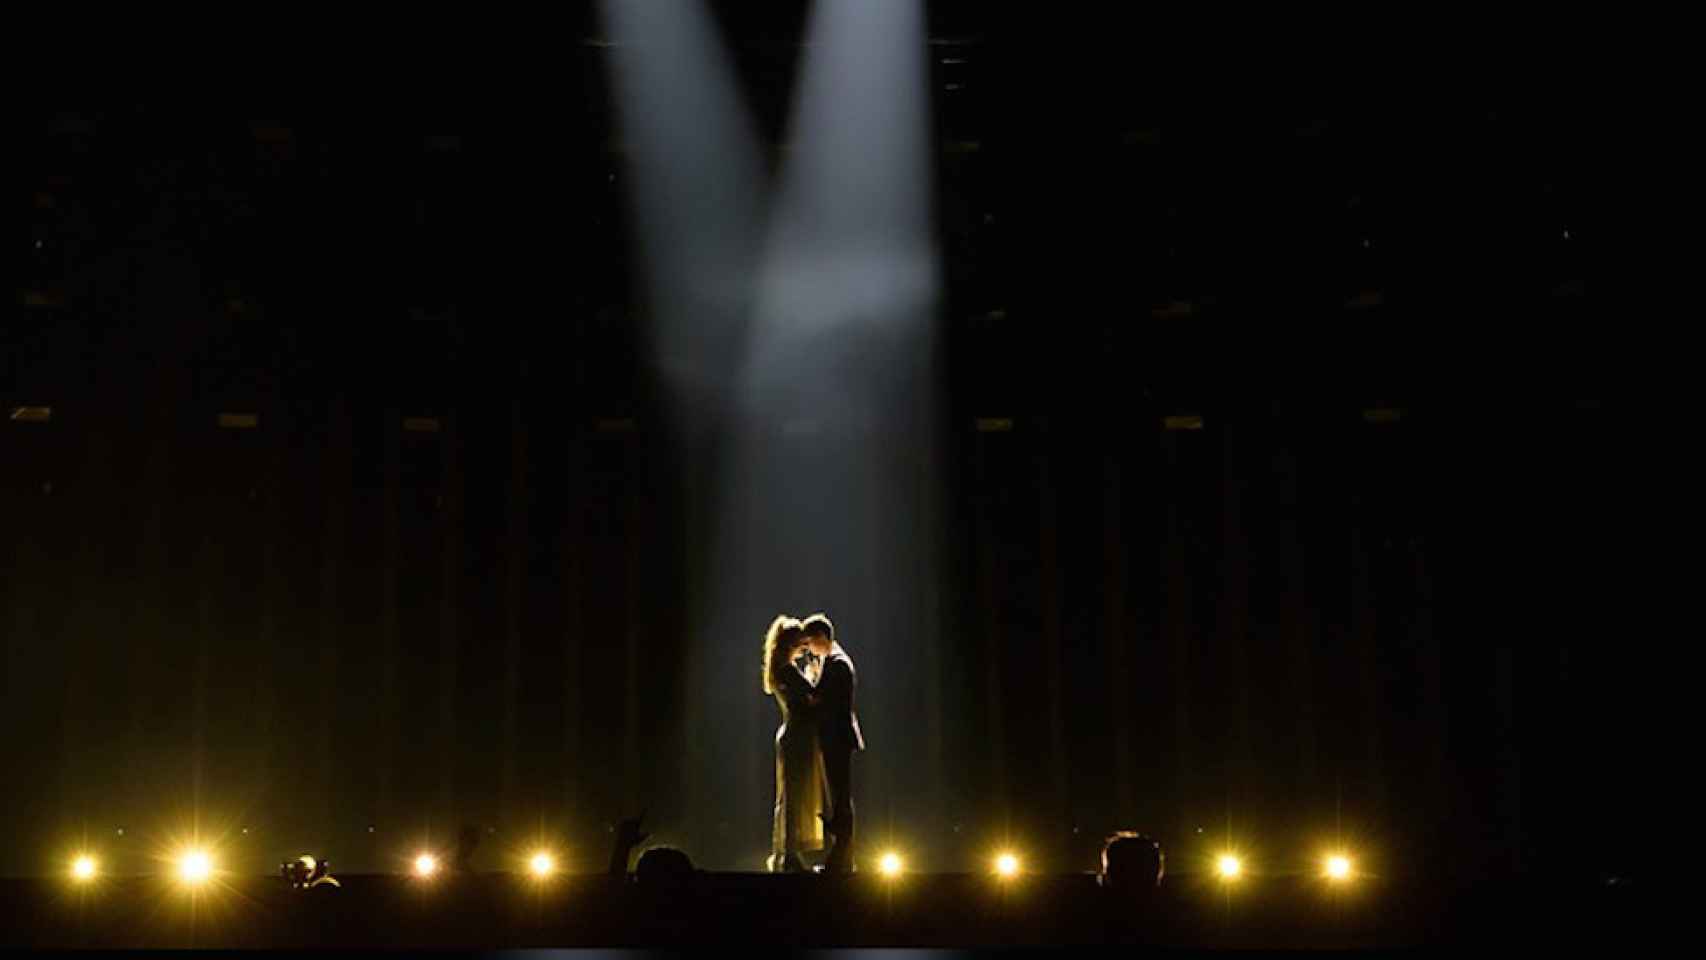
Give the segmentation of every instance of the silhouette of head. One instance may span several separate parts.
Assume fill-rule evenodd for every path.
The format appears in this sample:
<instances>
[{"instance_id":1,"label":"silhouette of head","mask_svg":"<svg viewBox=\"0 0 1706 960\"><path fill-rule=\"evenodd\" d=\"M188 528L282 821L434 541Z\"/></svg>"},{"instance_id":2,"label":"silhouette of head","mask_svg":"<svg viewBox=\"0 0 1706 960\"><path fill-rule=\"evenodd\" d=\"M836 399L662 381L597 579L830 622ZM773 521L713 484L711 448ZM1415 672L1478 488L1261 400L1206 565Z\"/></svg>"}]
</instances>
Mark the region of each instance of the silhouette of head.
<instances>
[{"instance_id":1,"label":"silhouette of head","mask_svg":"<svg viewBox=\"0 0 1706 960\"><path fill-rule=\"evenodd\" d=\"M833 623L826 615L820 612L809 616L800 623L807 645L811 647L813 653L819 656L827 656L835 645L835 631Z\"/></svg>"},{"instance_id":2,"label":"silhouette of head","mask_svg":"<svg viewBox=\"0 0 1706 960\"><path fill-rule=\"evenodd\" d=\"M643 887L654 889L679 888L690 884L696 874L695 867L686 853L676 848L665 846L649 848L641 856L636 865L636 882Z\"/></svg>"},{"instance_id":3,"label":"silhouette of head","mask_svg":"<svg viewBox=\"0 0 1706 960\"><path fill-rule=\"evenodd\" d=\"M1160 844L1151 838L1135 832L1121 831L1110 836L1104 846L1102 856L1102 870L1098 880L1105 887L1136 892L1151 891L1161 883L1164 873L1164 855Z\"/></svg>"},{"instance_id":4,"label":"silhouette of head","mask_svg":"<svg viewBox=\"0 0 1706 960\"><path fill-rule=\"evenodd\" d=\"M775 693L779 677L786 677L783 669L794 657L803 639L800 621L786 615L778 615L765 633L761 654L762 688L766 695Z\"/></svg>"},{"instance_id":5,"label":"silhouette of head","mask_svg":"<svg viewBox=\"0 0 1706 960\"><path fill-rule=\"evenodd\" d=\"M310 855L304 855L294 860L288 861L281 864L281 874L285 880L295 886L303 885L313 880L318 864Z\"/></svg>"}]
</instances>

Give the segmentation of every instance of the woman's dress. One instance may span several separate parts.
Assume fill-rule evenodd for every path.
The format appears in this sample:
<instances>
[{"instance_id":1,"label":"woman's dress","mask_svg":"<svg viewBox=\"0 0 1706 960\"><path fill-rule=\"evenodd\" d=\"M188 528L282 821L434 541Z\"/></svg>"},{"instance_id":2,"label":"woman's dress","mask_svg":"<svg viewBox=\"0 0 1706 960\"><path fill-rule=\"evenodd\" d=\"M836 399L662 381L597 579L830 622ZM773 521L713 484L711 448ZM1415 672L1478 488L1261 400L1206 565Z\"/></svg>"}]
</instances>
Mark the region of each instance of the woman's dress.
<instances>
[{"instance_id":1,"label":"woman's dress","mask_svg":"<svg viewBox=\"0 0 1706 960\"><path fill-rule=\"evenodd\" d=\"M827 793L824 761L812 711L805 700L811 689L804 677L789 669L790 676L775 678L772 684L783 721L776 734L776 795L773 818L771 870L780 870L785 857L805 852L822 850L825 845L824 823L819 814L824 811Z\"/></svg>"}]
</instances>

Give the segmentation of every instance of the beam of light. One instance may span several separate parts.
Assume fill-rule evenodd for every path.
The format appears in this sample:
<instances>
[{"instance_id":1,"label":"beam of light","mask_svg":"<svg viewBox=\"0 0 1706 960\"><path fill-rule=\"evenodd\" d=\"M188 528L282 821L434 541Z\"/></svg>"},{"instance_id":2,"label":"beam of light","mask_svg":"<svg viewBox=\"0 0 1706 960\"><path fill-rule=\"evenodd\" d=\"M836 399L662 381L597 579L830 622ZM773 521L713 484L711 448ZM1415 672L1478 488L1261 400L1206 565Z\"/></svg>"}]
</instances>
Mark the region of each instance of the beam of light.
<instances>
[{"instance_id":1,"label":"beam of light","mask_svg":"<svg viewBox=\"0 0 1706 960\"><path fill-rule=\"evenodd\" d=\"M1002 853L995 860L994 865L996 874L1002 878L1007 879L1017 876L1020 870L1020 861L1013 853Z\"/></svg>"},{"instance_id":2,"label":"beam of light","mask_svg":"<svg viewBox=\"0 0 1706 960\"><path fill-rule=\"evenodd\" d=\"M879 870L882 876L890 878L898 877L903 871L904 867L902 859L897 853L891 851L883 854L879 861Z\"/></svg>"},{"instance_id":3,"label":"beam of light","mask_svg":"<svg viewBox=\"0 0 1706 960\"><path fill-rule=\"evenodd\" d=\"M542 879L551 875L556 869L555 858L547 851L538 851L531 856L528 863L529 872L536 878Z\"/></svg>"},{"instance_id":4,"label":"beam of light","mask_svg":"<svg viewBox=\"0 0 1706 960\"><path fill-rule=\"evenodd\" d=\"M1343 854L1332 854L1325 859L1324 866L1324 873L1327 878L1334 881L1346 881L1352 876L1353 865L1351 859Z\"/></svg>"},{"instance_id":5,"label":"beam of light","mask_svg":"<svg viewBox=\"0 0 1706 960\"><path fill-rule=\"evenodd\" d=\"M701 0L661 3L603 0L602 22L613 45L605 48L626 162L627 184L645 303L651 360L664 388L670 424L684 444L690 485L730 469L729 416L734 407L752 304L767 189L758 137L737 86L733 65ZM733 659L695 643L686 650L691 675L705 680L686 689L685 719L695 748L688 779L688 806L697 812L695 845L706 852L707 862L730 861L744 845L709 833L709 824L729 814L715 808L710 786L725 770L742 768L744 728L725 719L751 705L750 684L742 684L732 669ZM739 636L739 618L717 598L695 604L687 612L697 635ZM707 543L730 539L714 509L697 536ZM706 586L701 595L713 598L718 590Z\"/></svg>"},{"instance_id":6,"label":"beam of light","mask_svg":"<svg viewBox=\"0 0 1706 960\"><path fill-rule=\"evenodd\" d=\"M756 132L739 92L730 58L722 49L715 24L699 0L663 3L604 0L602 20L613 42L608 51L638 243L654 359L679 403L717 406L720 389L739 360L740 330L750 306L753 269L763 208L764 174Z\"/></svg>"},{"instance_id":7,"label":"beam of light","mask_svg":"<svg viewBox=\"0 0 1706 960\"><path fill-rule=\"evenodd\" d=\"M763 802L745 785L718 808L714 784L730 769L746 769L772 748L755 705L749 656L731 656L732 638L756 638L777 610L826 610L838 621L853 657L876 672L919 684L922 636L902 627L927 600L915 571L934 570L935 491L932 453L934 324L939 269L933 230L927 46L920 0L821 0L811 12L779 184L768 193L757 140L712 23L701 2L647 3L605 0L601 11L613 44L608 53L628 165L654 362L667 388L673 426L683 427L688 477L696 516L695 605L690 611L688 737L694 748L688 802L707 863L741 863L750 838L714 833L710 825ZM884 695L911 702L898 681Z\"/></svg>"},{"instance_id":8,"label":"beam of light","mask_svg":"<svg viewBox=\"0 0 1706 960\"><path fill-rule=\"evenodd\" d=\"M1241 858L1231 853L1223 853L1216 859L1216 871L1222 880L1229 881L1236 880L1242 875L1244 867Z\"/></svg>"},{"instance_id":9,"label":"beam of light","mask_svg":"<svg viewBox=\"0 0 1706 960\"><path fill-rule=\"evenodd\" d=\"M203 884L211 877L213 866L211 857L205 850L193 849L181 854L178 859L178 875L181 881L189 885L196 886Z\"/></svg>"},{"instance_id":10,"label":"beam of light","mask_svg":"<svg viewBox=\"0 0 1706 960\"><path fill-rule=\"evenodd\" d=\"M430 853L421 852L414 859L412 865L415 876L422 878L429 878L437 872L438 866L437 858Z\"/></svg>"},{"instance_id":11,"label":"beam of light","mask_svg":"<svg viewBox=\"0 0 1706 960\"><path fill-rule=\"evenodd\" d=\"M857 421L882 416L885 401L915 397L914 360L928 353L931 312L937 295L938 258L934 243L927 107L929 99L922 12L916 0L819 0L812 12L800 87L790 119L791 144L759 276L758 305L748 356L747 407L761 412L792 401L822 409L830 397L838 408L826 412Z\"/></svg>"},{"instance_id":12,"label":"beam of light","mask_svg":"<svg viewBox=\"0 0 1706 960\"><path fill-rule=\"evenodd\" d=\"M827 611L862 675L894 678L870 689L868 704L924 702L906 684L925 684L924 648L940 640L925 634L924 610L935 568L934 380L933 371L939 263L933 228L927 47L921 5L917 0L818 0L810 11L798 83L785 134L789 146L766 228L735 406L737 434L713 509L732 520L717 540L709 595L722 606L712 625L719 635L753 634L777 611ZM865 782L904 780L915 757L872 755ZM765 748L762 737L742 730L748 752ZM920 784L920 799L941 789L937 782Z\"/></svg>"},{"instance_id":13,"label":"beam of light","mask_svg":"<svg viewBox=\"0 0 1706 960\"><path fill-rule=\"evenodd\" d=\"M92 880L98 872L98 865L93 857L86 855L79 855L73 862L71 869L71 876L74 881L85 882Z\"/></svg>"}]
</instances>

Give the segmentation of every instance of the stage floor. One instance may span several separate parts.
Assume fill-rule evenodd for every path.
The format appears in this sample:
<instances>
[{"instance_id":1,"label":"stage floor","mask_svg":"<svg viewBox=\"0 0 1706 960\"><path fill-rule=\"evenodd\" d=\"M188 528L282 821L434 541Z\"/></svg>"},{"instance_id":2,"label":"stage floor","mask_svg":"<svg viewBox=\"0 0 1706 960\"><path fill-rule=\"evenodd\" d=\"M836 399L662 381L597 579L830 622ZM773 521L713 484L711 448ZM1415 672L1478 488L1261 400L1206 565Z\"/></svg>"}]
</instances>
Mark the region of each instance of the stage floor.
<instances>
[{"instance_id":1,"label":"stage floor","mask_svg":"<svg viewBox=\"0 0 1706 960\"><path fill-rule=\"evenodd\" d=\"M724 943L781 946L951 946L1146 944L1179 948L1338 948L1582 944L1635 945L1644 940L1643 900L1633 887L1510 882L1457 892L1363 877L1340 887L1314 877L1247 877L1228 887L1211 877L1172 877L1151 897L1139 900L1101 889L1089 875L1027 876L1004 882L983 874L910 874L890 881L867 873L848 878L705 872L687 890L651 890L596 875L565 875L544 882L500 873L422 881L394 876L343 876L341 889L292 890L276 877L221 878L192 896L167 878L103 879L82 888L62 879L0 880L0 945L97 948L160 947L245 948L357 947L400 948L610 947Z\"/></svg>"}]
</instances>

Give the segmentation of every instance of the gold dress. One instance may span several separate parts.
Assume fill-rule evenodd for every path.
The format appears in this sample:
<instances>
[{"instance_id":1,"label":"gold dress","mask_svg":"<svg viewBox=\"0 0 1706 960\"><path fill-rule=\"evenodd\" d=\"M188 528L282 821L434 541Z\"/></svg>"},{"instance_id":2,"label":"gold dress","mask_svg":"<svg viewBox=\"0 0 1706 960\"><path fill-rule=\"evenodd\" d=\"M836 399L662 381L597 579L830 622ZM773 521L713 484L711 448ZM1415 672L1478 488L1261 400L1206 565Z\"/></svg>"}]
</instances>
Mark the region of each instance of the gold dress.
<instances>
[{"instance_id":1,"label":"gold dress","mask_svg":"<svg viewBox=\"0 0 1706 960\"><path fill-rule=\"evenodd\" d=\"M771 871L778 871L787 855L825 849L824 823L818 814L825 811L826 783L825 765L816 727L816 720L806 702L811 687L805 678L788 668L789 676L775 679L772 684L783 721L776 734L776 795L773 817Z\"/></svg>"}]
</instances>

